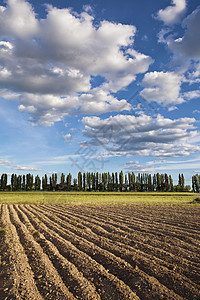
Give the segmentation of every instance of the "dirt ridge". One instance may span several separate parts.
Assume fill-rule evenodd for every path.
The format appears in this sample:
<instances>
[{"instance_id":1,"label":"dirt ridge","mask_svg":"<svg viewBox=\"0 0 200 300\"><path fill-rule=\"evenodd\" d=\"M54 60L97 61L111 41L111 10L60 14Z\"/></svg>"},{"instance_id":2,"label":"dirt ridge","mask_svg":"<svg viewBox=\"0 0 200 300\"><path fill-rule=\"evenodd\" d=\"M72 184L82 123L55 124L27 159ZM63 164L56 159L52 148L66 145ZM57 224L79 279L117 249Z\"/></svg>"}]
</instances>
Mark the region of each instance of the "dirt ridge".
<instances>
[{"instance_id":1,"label":"dirt ridge","mask_svg":"<svg viewBox=\"0 0 200 300\"><path fill-rule=\"evenodd\" d=\"M98 300L102 299L121 300L180 299L200 299L200 260L199 245L200 241L199 218L199 208L187 207L151 207L139 205L112 206L35 205L17 205L1 204L0 209L0 299L23 299L38 300L42 299L71 300L75 299Z\"/></svg>"}]
</instances>

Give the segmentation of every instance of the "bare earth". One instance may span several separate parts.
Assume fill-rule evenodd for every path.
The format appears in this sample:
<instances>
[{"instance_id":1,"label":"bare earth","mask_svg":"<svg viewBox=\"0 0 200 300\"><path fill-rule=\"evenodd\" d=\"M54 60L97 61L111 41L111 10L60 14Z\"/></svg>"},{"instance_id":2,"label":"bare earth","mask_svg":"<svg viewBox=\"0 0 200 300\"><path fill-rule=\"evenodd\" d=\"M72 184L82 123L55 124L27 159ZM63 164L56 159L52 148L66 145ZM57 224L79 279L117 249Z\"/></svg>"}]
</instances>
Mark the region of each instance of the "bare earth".
<instances>
[{"instance_id":1,"label":"bare earth","mask_svg":"<svg viewBox=\"0 0 200 300\"><path fill-rule=\"evenodd\" d=\"M0 299L61 299L111 299L115 300L136 299L200 299L200 232L199 221L200 211L199 207L144 206L136 205L127 205L114 207L102 206L38 205L12 205L2 204L0 208Z\"/></svg>"}]
</instances>

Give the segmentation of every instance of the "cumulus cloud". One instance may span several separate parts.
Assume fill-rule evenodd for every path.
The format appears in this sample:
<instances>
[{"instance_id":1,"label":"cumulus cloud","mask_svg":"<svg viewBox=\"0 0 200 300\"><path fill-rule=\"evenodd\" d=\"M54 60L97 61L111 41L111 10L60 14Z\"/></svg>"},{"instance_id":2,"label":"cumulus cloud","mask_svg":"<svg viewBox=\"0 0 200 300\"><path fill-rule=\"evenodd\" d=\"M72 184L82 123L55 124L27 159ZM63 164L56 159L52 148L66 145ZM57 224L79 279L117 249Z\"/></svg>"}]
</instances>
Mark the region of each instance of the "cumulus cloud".
<instances>
[{"instance_id":1,"label":"cumulus cloud","mask_svg":"<svg viewBox=\"0 0 200 300\"><path fill-rule=\"evenodd\" d=\"M141 96L148 102L154 101L161 105L167 106L168 105L179 104L184 102L184 100L181 96L180 94L182 81L183 81L183 76L181 76L175 73L171 72L159 72L156 71L152 72L146 73L142 81L142 85L144 88L140 93Z\"/></svg>"},{"instance_id":2,"label":"cumulus cloud","mask_svg":"<svg viewBox=\"0 0 200 300\"><path fill-rule=\"evenodd\" d=\"M186 28L185 35L182 37L178 38L175 40L171 39L168 41L169 45L173 51L179 52L186 56L187 57L194 59L200 59L200 37L199 33L200 23L200 7L199 7L191 13L188 17L184 19L183 23L183 27Z\"/></svg>"},{"instance_id":3,"label":"cumulus cloud","mask_svg":"<svg viewBox=\"0 0 200 300\"><path fill-rule=\"evenodd\" d=\"M83 134L90 139L82 143L82 147L88 147L89 145L100 146L112 153L120 152L123 155L143 155L159 157L184 156L189 155L189 154L200 150L199 146L188 144L186 140L197 135L197 133L193 124L196 120L193 118L183 118L172 120L159 115L155 118L143 114L139 116L127 115L119 115L105 119L101 119L98 117L85 117L82 121L85 127Z\"/></svg>"},{"instance_id":4,"label":"cumulus cloud","mask_svg":"<svg viewBox=\"0 0 200 300\"><path fill-rule=\"evenodd\" d=\"M64 97L60 97L56 95L48 94L42 95L42 100L40 94L36 94L24 93L18 98L21 104L17 107L20 112L26 112L31 114L31 121L33 125L37 123L43 126L51 126L55 122L62 120L63 118L71 113L99 114L112 111L116 111L131 110L131 105L125 100L119 100L107 92L100 88L93 88L90 92L86 93L82 93L80 96L76 95ZM9 93L7 99L11 99Z\"/></svg>"},{"instance_id":5,"label":"cumulus cloud","mask_svg":"<svg viewBox=\"0 0 200 300\"><path fill-rule=\"evenodd\" d=\"M164 9L159 10L158 15L157 13L157 18L164 22L167 26L168 24L169 26L179 22L184 13L186 9L186 0L171 0L172 6L169 6Z\"/></svg>"},{"instance_id":6,"label":"cumulus cloud","mask_svg":"<svg viewBox=\"0 0 200 300\"><path fill-rule=\"evenodd\" d=\"M198 62L194 64L194 70L193 72L189 74L189 80L191 83L200 82L200 63L198 60Z\"/></svg>"},{"instance_id":7,"label":"cumulus cloud","mask_svg":"<svg viewBox=\"0 0 200 300\"><path fill-rule=\"evenodd\" d=\"M7 5L6 7L2 6L0 6L0 35L6 38L9 37L15 37L24 38L33 36L37 33L38 29L38 22L35 16L35 14L30 4L29 3L22 0L7 0Z\"/></svg>"},{"instance_id":8,"label":"cumulus cloud","mask_svg":"<svg viewBox=\"0 0 200 300\"><path fill-rule=\"evenodd\" d=\"M184 97L189 100L191 99L200 98L200 90L195 90L191 91L184 93Z\"/></svg>"},{"instance_id":9,"label":"cumulus cloud","mask_svg":"<svg viewBox=\"0 0 200 300\"><path fill-rule=\"evenodd\" d=\"M181 74L185 74L185 79L183 80L191 85L200 82L200 37L199 33L200 23L200 5L189 15L181 22L182 29L180 30L184 33L181 36L180 33L173 31L168 27L162 28L158 35L158 42L166 44L169 49L173 54L172 59L170 65L175 68L176 73ZM195 86L194 91L180 95L179 97L188 100L199 97L199 94ZM177 87L181 85L179 80L175 84Z\"/></svg>"},{"instance_id":10,"label":"cumulus cloud","mask_svg":"<svg viewBox=\"0 0 200 300\"><path fill-rule=\"evenodd\" d=\"M59 9L48 5L46 18L38 19L29 3L23 0L8 0L7 5L0 8L0 87L10 92L19 94L19 110L27 112L32 115L32 121L48 127L74 110L85 113L91 111L99 113L131 109L125 99L119 100L112 94L127 87L136 78L137 74L146 72L153 61L150 57L134 50L133 46L136 30L135 26L112 23L105 20L97 25L93 16L89 14L90 10L86 10L79 14L74 12L70 9ZM103 80L98 87L93 88L93 81L100 76Z\"/></svg>"}]
</instances>

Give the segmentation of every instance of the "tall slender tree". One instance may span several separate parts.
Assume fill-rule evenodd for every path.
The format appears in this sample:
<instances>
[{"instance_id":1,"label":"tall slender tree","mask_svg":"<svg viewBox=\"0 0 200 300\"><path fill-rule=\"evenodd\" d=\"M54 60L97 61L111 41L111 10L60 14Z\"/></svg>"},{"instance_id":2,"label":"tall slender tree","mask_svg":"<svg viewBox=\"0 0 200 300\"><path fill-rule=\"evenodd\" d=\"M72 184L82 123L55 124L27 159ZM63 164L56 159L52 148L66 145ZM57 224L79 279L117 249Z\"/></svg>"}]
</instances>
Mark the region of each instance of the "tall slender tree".
<instances>
[{"instance_id":1,"label":"tall slender tree","mask_svg":"<svg viewBox=\"0 0 200 300\"><path fill-rule=\"evenodd\" d=\"M83 176L83 189L85 192L86 188L86 175L84 171Z\"/></svg>"},{"instance_id":2,"label":"tall slender tree","mask_svg":"<svg viewBox=\"0 0 200 300\"><path fill-rule=\"evenodd\" d=\"M92 180L91 178L92 182L92 190L95 191L96 187L96 180L95 173L92 173Z\"/></svg>"},{"instance_id":3,"label":"tall slender tree","mask_svg":"<svg viewBox=\"0 0 200 300\"><path fill-rule=\"evenodd\" d=\"M161 180L159 172L158 174L157 172L156 177L157 181L156 186L157 191L160 191L161 189Z\"/></svg>"},{"instance_id":4,"label":"tall slender tree","mask_svg":"<svg viewBox=\"0 0 200 300\"><path fill-rule=\"evenodd\" d=\"M78 174L78 190L81 191L82 189L82 174L80 171Z\"/></svg>"},{"instance_id":5,"label":"tall slender tree","mask_svg":"<svg viewBox=\"0 0 200 300\"><path fill-rule=\"evenodd\" d=\"M39 176L37 175L35 178L35 190L38 191L40 190L41 186L41 180Z\"/></svg>"},{"instance_id":6,"label":"tall slender tree","mask_svg":"<svg viewBox=\"0 0 200 300\"><path fill-rule=\"evenodd\" d=\"M119 179L120 189L121 192L123 190L123 186L124 180L123 171L121 171L119 175Z\"/></svg>"},{"instance_id":7,"label":"tall slender tree","mask_svg":"<svg viewBox=\"0 0 200 300\"><path fill-rule=\"evenodd\" d=\"M174 189L173 184L173 180L171 175L169 175L169 186L170 192L173 192Z\"/></svg>"},{"instance_id":8,"label":"tall slender tree","mask_svg":"<svg viewBox=\"0 0 200 300\"><path fill-rule=\"evenodd\" d=\"M99 174L97 171L96 176L95 189L97 192L99 189Z\"/></svg>"}]
</instances>

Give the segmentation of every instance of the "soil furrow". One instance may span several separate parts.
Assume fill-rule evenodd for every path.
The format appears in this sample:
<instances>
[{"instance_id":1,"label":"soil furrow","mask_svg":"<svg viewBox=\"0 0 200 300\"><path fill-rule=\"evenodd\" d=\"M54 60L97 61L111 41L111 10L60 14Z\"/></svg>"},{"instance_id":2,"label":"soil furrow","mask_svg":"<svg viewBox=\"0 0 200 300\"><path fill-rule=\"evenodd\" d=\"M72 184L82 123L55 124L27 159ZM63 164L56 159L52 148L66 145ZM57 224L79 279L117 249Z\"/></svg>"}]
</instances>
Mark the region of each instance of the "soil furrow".
<instances>
[{"instance_id":1,"label":"soil furrow","mask_svg":"<svg viewBox=\"0 0 200 300\"><path fill-rule=\"evenodd\" d=\"M186 277L181 274L177 273L178 270L169 269L165 267L161 266L161 261L155 257L152 263L152 258L139 251L135 251L126 245L124 245L121 243L115 243L107 239L102 236L98 236L91 231L89 232L77 227L70 224L63 219L61 220L57 217L51 213L47 215L46 210L44 212L51 220L57 224L59 224L62 228L67 229L66 233L71 234L71 232L76 235L89 241L101 248L101 254L103 249L123 259L129 263L134 267L137 266L141 270L142 270L149 275L155 277L161 283L170 289L174 290L175 292L184 297L191 295L191 291L194 290L193 296L198 295L198 286L195 293L195 285ZM188 272L189 275L189 269Z\"/></svg>"},{"instance_id":2,"label":"soil furrow","mask_svg":"<svg viewBox=\"0 0 200 300\"><path fill-rule=\"evenodd\" d=\"M100 295L97 292L93 284L92 284L87 280L83 276L83 274L79 272L75 266L64 258L59 252L57 248L49 241L45 239L44 235L37 231L29 220L26 214L27 213L26 209L25 209L20 206L15 207L22 222L33 232L35 232L34 235L35 240L39 243L43 250L48 256L61 276L63 281L67 287L73 294L73 295L79 299L96 299L96 300L100 299Z\"/></svg>"},{"instance_id":3,"label":"soil furrow","mask_svg":"<svg viewBox=\"0 0 200 300\"><path fill-rule=\"evenodd\" d=\"M34 240L33 235L31 235L24 224L20 220L15 210L11 204L9 207L11 221L16 228L20 239L20 241L24 248L27 256L29 260L29 263L34 273L35 281L39 291L44 298L49 299L71 299L69 300L75 299L64 284L60 276L52 264L48 257L43 251L39 244Z\"/></svg>"},{"instance_id":4,"label":"soil furrow","mask_svg":"<svg viewBox=\"0 0 200 300\"><path fill-rule=\"evenodd\" d=\"M166 296L179 297L164 285L162 285L160 281L153 276L153 274L150 275L146 273L147 269L142 271L136 265L134 259L131 260L133 265L132 265L123 259L122 260L119 256L115 256L112 252L114 250L113 247L108 251L100 247L96 244L79 236L75 233L61 227L55 218L50 215L47 217L44 216L44 214L47 215L45 209L43 209L43 218L42 220L48 227L51 222L51 229L55 230L58 233L63 237L72 242L76 247L85 252L90 256L100 263L108 268L113 274L117 276L122 280L128 285L132 288L135 277L140 273L140 278L147 281L152 284L152 277L153 279L153 286L156 281L158 286L162 289L162 294ZM120 251L117 253L120 254ZM151 287L154 289L154 286ZM56 226L54 225L56 222ZM78 233L78 227L77 230Z\"/></svg>"},{"instance_id":5,"label":"soil furrow","mask_svg":"<svg viewBox=\"0 0 200 300\"><path fill-rule=\"evenodd\" d=\"M17 232L15 226L11 222L8 210L8 205L2 205L1 224L5 230L5 234L3 242L0 247L1 251L1 266L4 267L4 272L6 273L1 273L2 277L1 283L0 298L3 299L28 299L33 300L35 299L42 300L43 298L39 292L35 283L34 275L29 264L28 259L26 255L23 247L21 243Z\"/></svg>"},{"instance_id":6,"label":"soil furrow","mask_svg":"<svg viewBox=\"0 0 200 300\"><path fill-rule=\"evenodd\" d=\"M95 300L156 299L195 300L200 299L200 255L199 251L200 237L199 206L150 206L129 204L116 206L84 205L16 205L0 204L0 299L9 300L24 300L53 299L58 300L77 299Z\"/></svg>"},{"instance_id":7,"label":"soil furrow","mask_svg":"<svg viewBox=\"0 0 200 300\"><path fill-rule=\"evenodd\" d=\"M196 267L191 262L183 257L178 257L178 256L164 250L160 249L162 247L161 243L156 246L151 246L148 239L146 242L143 238L138 239L135 234L129 235L130 238L127 237L129 236L121 231L116 234L105 230L102 226L102 222L94 223L90 222L85 219L80 221L80 217L74 216L72 220L67 213L68 212L63 213L56 208L47 206L46 209L63 220L64 220L69 224L75 224L76 226L85 230L90 230L98 235L100 235L116 242L118 241L137 250L141 251L143 255L147 254L150 258L150 254L157 257L162 261L159 262L165 266L171 264L172 264L174 268L174 263L181 265L185 270L193 268L195 271ZM168 267L172 270L172 265ZM191 274L191 269L188 273ZM188 255L186 252L186 258ZM167 258L167 264L166 261L166 256Z\"/></svg>"},{"instance_id":8,"label":"soil furrow","mask_svg":"<svg viewBox=\"0 0 200 300\"><path fill-rule=\"evenodd\" d=\"M167 237L171 238L176 239L176 242L180 243L184 242L185 244L193 247L193 246L197 247L197 251L198 250L199 244L199 239L197 242L196 237L194 238L189 236L189 234L185 235L183 231L181 236L179 232L179 234L175 234L177 233L172 231L168 232L167 228L162 229L158 227L154 228L152 224L148 224L147 226L146 222L142 223L138 225L133 222L133 225L132 223L128 225L124 223L123 222L123 226L116 217L111 218L110 214L98 212L98 214L93 218L99 220L100 217L100 219L108 224L116 226L122 229L135 231L137 232L141 232L141 230L144 234L148 234L155 235L155 233L157 237L163 238L164 235L165 239Z\"/></svg>"},{"instance_id":9,"label":"soil furrow","mask_svg":"<svg viewBox=\"0 0 200 300\"><path fill-rule=\"evenodd\" d=\"M63 213L63 208L60 208L60 212L64 215L71 216L72 220L76 217L79 219L79 222L83 221L81 220L88 221L88 219L90 223L96 225L96 224L100 226L108 232L113 234L125 236L131 239L131 241L133 236L134 236L133 246L141 242L147 245L147 246L151 245L152 247L159 248L175 255L182 257L195 265L199 266L199 259L198 254L199 252L197 248L194 252L194 248L188 244L186 245L182 242L172 239L167 238L163 235L161 240L159 236L152 234L146 234L142 231L136 232L126 227L120 226L123 224L118 224L106 222L94 217L86 213L85 217L83 212L79 213L78 212L74 213L68 210ZM70 209L71 211L71 206Z\"/></svg>"},{"instance_id":10,"label":"soil furrow","mask_svg":"<svg viewBox=\"0 0 200 300\"><path fill-rule=\"evenodd\" d=\"M28 210L26 214L31 222L40 232L44 234L45 238L51 241L57 248L61 254L75 265L79 271L83 273L85 277L95 285L97 290L101 297L101 299L139 299L133 291L119 279L98 263L84 252L76 248L71 242L66 239L61 235L57 233L56 226L52 225L50 219L48 222L44 221L45 217L34 210L35 207L26 206L27 210ZM40 218L34 218L30 214L32 211L36 217L37 216ZM149 297L145 299L150 299Z\"/></svg>"},{"instance_id":11,"label":"soil furrow","mask_svg":"<svg viewBox=\"0 0 200 300\"><path fill-rule=\"evenodd\" d=\"M75 225L68 218L57 212L56 212L54 208L51 209L47 208L47 211L49 211L54 219L56 223L58 223L64 228L66 228L83 237L95 243L102 248L114 253L116 256L122 255L122 251L126 252L124 257L127 261L126 255L129 250L131 258L134 254L137 258L137 262L135 257L135 264L141 268L143 268L139 266L144 264L144 259L150 269L152 259L157 265L168 268L164 273L162 269L162 273L166 281L167 279L166 277L174 278L174 275L172 275L174 268L174 262L178 263L175 269L176 273L180 273L181 276L184 275L194 282L199 283L200 279L199 269L186 262L181 259L178 260L175 256L171 257L164 252L149 248L146 249L146 253L137 248L136 249L127 244L127 238L119 235L117 236L107 232L98 225L92 225L88 222L85 221L80 223L77 222ZM177 278L178 282L173 284L177 287L179 284L180 278ZM145 245L141 243L141 249L144 250ZM161 254L162 261L156 254ZM163 274L167 272L169 276ZM58 219L54 218L57 215ZM131 245L132 244L130 239L129 241ZM180 275L175 274L175 277ZM89 226L85 226L86 223ZM120 249L117 251L117 247ZM75 218L74 222L77 220ZM151 250L152 254L150 255ZM133 262L133 259L130 260Z\"/></svg>"},{"instance_id":12,"label":"soil furrow","mask_svg":"<svg viewBox=\"0 0 200 300\"><path fill-rule=\"evenodd\" d=\"M166 207L162 207L162 214L164 209L165 213L165 216L161 216L161 214L157 215L155 209L157 210L157 208L153 207L153 209L150 207L145 207L145 210L141 211L141 213L137 210L135 214L135 207L133 207L129 206L127 210L125 205L120 210L116 207L114 212L113 213L113 208L109 209L107 206L105 211L103 208L101 212L106 212L104 213L111 215L109 216L114 216L117 214L118 217L125 220L128 220L132 218L135 220L141 221L143 223L148 222L146 223L152 222L152 221L157 223L158 224L165 224L171 226L176 226L186 230L190 229L196 231L196 232L200 232L200 230L198 226L199 225L197 222L193 222L194 218L194 214L191 215L190 219L188 219L188 216L190 216L191 208L189 212L188 209L184 214L184 220L181 220L180 214L177 215L177 209L175 215L174 207L171 211L170 207L164 208ZM170 214L168 214L168 209L169 211L170 209ZM197 213L197 217L199 215L198 211ZM196 208L193 208L193 213L195 209ZM186 222L186 218L187 216L187 220Z\"/></svg>"},{"instance_id":13,"label":"soil furrow","mask_svg":"<svg viewBox=\"0 0 200 300\"><path fill-rule=\"evenodd\" d=\"M117 219L116 216L116 211L115 214L114 214L109 211L103 214L105 218L109 217L109 219L111 219L115 222L119 222L124 224L128 226L131 226L134 222L134 225L142 226L146 226L147 228L145 229L149 230L153 227L156 227L156 230L164 231L164 233L169 232L169 234L173 231L175 235L176 234L177 238L180 234L187 232L187 236L196 239L200 240L200 231L196 225L196 229L192 229L189 227L179 225L178 227L179 223L178 225L172 224L172 222L169 223L157 221L153 218L148 218L144 219L133 216L129 218L125 217L117 212ZM102 213L101 215L99 214L102 218Z\"/></svg>"},{"instance_id":14,"label":"soil furrow","mask_svg":"<svg viewBox=\"0 0 200 300\"><path fill-rule=\"evenodd\" d=\"M189 232L188 233L186 237L185 232L185 231L175 228L177 227L170 228L164 224L162 224L159 226L153 221L151 221L151 223L144 222L133 219L131 223L126 221L123 222L123 226L125 226L128 228L138 231L143 231L147 234L156 234L161 236L165 235L166 236L172 237L177 239L182 240L186 243L193 244L194 246L198 246L200 238L199 234L193 234ZM106 216L106 215L99 214L100 218L106 221L109 217L110 222L117 223L121 224L120 220L119 219L115 217L111 217L110 215Z\"/></svg>"}]
</instances>

